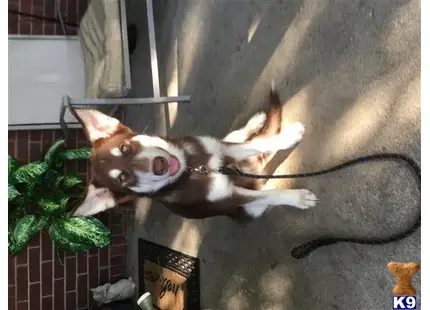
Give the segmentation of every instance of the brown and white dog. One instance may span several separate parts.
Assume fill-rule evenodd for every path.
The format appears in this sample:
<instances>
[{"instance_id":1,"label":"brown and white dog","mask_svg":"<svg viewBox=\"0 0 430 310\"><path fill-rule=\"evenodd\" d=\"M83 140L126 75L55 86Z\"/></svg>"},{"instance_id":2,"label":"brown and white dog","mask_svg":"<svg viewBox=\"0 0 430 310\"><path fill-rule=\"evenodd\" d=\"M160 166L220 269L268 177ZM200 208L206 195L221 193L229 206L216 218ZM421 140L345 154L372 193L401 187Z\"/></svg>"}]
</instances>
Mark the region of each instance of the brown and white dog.
<instances>
[{"instance_id":1,"label":"brown and white dog","mask_svg":"<svg viewBox=\"0 0 430 310\"><path fill-rule=\"evenodd\" d=\"M261 216L268 206L288 205L305 210L316 205L318 198L308 189L264 190L261 181L237 176L224 175L215 170L225 166L237 168L245 172L259 174L264 173L265 159L277 151L289 149L301 141L305 130L301 123L295 123L285 126L281 131L282 119L282 106L278 95L272 87L269 98L270 107L268 115L263 112L254 115L243 128L232 132L221 140L207 136L203 136L175 138L152 136L136 133L115 119L95 110L75 109L75 113L80 120L88 137L92 144L93 150L90 161L92 178L84 201L72 213L76 216L89 216L114 207L123 202L142 197L147 197L163 202L173 213L188 218L203 218L221 215L233 217L239 213L255 218ZM207 173L198 173L195 169L202 166L206 169Z\"/></svg>"}]
</instances>

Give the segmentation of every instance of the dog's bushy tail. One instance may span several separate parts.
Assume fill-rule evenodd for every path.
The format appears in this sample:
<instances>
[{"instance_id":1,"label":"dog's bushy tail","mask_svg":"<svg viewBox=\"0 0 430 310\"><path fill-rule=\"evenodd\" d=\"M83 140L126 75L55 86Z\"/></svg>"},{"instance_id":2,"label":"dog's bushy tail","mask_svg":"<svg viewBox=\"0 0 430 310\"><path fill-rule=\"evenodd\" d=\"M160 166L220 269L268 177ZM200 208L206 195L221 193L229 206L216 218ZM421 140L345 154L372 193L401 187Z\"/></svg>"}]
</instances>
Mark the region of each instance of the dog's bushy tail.
<instances>
[{"instance_id":1,"label":"dog's bushy tail","mask_svg":"<svg viewBox=\"0 0 430 310\"><path fill-rule=\"evenodd\" d=\"M280 132L282 125L282 104L278 93L275 87L273 79L272 81L271 87L269 95L269 110L264 126L257 132L254 135L250 136L249 140L260 138L265 138L276 135Z\"/></svg>"}]
</instances>

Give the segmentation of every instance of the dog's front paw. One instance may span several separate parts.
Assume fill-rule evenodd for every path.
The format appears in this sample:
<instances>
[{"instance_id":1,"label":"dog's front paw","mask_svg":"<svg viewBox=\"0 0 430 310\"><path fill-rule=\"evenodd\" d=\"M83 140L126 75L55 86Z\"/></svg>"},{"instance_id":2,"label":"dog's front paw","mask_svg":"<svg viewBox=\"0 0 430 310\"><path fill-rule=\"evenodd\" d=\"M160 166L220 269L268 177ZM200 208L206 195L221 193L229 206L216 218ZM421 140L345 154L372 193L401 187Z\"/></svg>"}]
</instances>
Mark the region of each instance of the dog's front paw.
<instances>
[{"instance_id":1,"label":"dog's front paw","mask_svg":"<svg viewBox=\"0 0 430 310\"><path fill-rule=\"evenodd\" d=\"M279 147L282 149L287 149L292 147L298 143L303 139L303 134L304 136L305 129L302 123L298 122L288 125L281 131L277 137L277 143L279 143Z\"/></svg>"},{"instance_id":2,"label":"dog's front paw","mask_svg":"<svg viewBox=\"0 0 430 310\"><path fill-rule=\"evenodd\" d=\"M293 206L302 209L307 209L313 207L317 204L318 200L317 196L312 192L310 190L304 189L297 189L299 190L295 190L297 197L295 202Z\"/></svg>"}]
</instances>

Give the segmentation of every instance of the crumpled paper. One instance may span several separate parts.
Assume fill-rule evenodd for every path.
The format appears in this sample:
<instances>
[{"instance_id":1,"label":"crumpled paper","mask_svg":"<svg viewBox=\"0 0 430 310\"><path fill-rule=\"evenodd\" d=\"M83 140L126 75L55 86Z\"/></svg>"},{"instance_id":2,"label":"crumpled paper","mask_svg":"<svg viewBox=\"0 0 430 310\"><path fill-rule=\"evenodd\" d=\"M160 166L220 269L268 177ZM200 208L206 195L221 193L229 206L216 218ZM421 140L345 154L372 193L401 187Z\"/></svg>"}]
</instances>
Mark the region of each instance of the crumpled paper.
<instances>
[{"instance_id":1,"label":"crumpled paper","mask_svg":"<svg viewBox=\"0 0 430 310\"><path fill-rule=\"evenodd\" d=\"M106 304L115 301L127 299L133 296L135 291L136 285L133 281L131 277L127 279L122 279L117 282L113 284L109 283L91 289L93 296L94 300L100 303Z\"/></svg>"}]
</instances>

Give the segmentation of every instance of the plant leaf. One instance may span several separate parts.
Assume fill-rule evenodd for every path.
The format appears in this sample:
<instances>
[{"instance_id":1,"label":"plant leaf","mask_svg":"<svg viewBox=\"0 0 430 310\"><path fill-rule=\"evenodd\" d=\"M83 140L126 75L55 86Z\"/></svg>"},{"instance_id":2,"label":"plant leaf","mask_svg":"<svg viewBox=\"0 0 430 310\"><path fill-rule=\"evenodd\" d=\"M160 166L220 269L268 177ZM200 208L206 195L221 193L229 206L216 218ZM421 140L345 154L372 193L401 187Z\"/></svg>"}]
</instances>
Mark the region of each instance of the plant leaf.
<instances>
[{"instance_id":1,"label":"plant leaf","mask_svg":"<svg viewBox=\"0 0 430 310\"><path fill-rule=\"evenodd\" d=\"M48 222L48 217L42 216L30 215L26 215L20 219L16 225L13 234L15 240L17 245L21 245L23 244L27 245L30 240L34 234L45 226Z\"/></svg>"},{"instance_id":2,"label":"plant leaf","mask_svg":"<svg viewBox=\"0 0 430 310\"><path fill-rule=\"evenodd\" d=\"M60 148L64 147L65 140L61 139L55 141L51 147L49 149L45 155L44 160L47 165L50 166L54 163L55 157Z\"/></svg>"},{"instance_id":3,"label":"plant leaf","mask_svg":"<svg viewBox=\"0 0 430 310\"><path fill-rule=\"evenodd\" d=\"M25 165L18 168L14 174L14 180L18 183L35 183L40 176L47 171L48 167L46 163L37 161L37 162L30 163Z\"/></svg>"},{"instance_id":4,"label":"plant leaf","mask_svg":"<svg viewBox=\"0 0 430 310\"><path fill-rule=\"evenodd\" d=\"M21 244L17 244L13 236L13 233L10 229L8 232L8 250L9 254L13 255L17 255L23 251L26 247L26 245L25 243Z\"/></svg>"},{"instance_id":5,"label":"plant leaf","mask_svg":"<svg viewBox=\"0 0 430 310\"><path fill-rule=\"evenodd\" d=\"M109 245L111 241L111 236L109 230L97 219L90 217L72 217L70 218L62 218L54 222L50 227L49 232L55 243L59 245L64 249L71 252L75 252L86 251L94 247L100 248Z\"/></svg>"},{"instance_id":6,"label":"plant leaf","mask_svg":"<svg viewBox=\"0 0 430 310\"><path fill-rule=\"evenodd\" d=\"M77 149L66 149L59 153L59 157L64 160L71 160L88 159L90 158L92 149L90 148L81 148Z\"/></svg>"},{"instance_id":7,"label":"plant leaf","mask_svg":"<svg viewBox=\"0 0 430 310\"><path fill-rule=\"evenodd\" d=\"M41 198L38 202L38 204L43 213L51 215L55 213L59 213L64 212L67 210L67 204L70 197L66 196L60 197L46 197L46 196Z\"/></svg>"},{"instance_id":8,"label":"plant leaf","mask_svg":"<svg viewBox=\"0 0 430 310\"><path fill-rule=\"evenodd\" d=\"M58 187L65 191L69 190L82 183L82 179L77 176L72 175L68 175L64 177Z\"/></svg>"},{"instance_id":9,"label":"plant leaf","mask_svg":"<svg viewBox=\"0 0 430 310\"><path fill-rule=\"evenodd\" d=\"M24 200L22 196L20 196L20 197L16 199L11 203L7 204L9 205L8 212L8 226L11 227L15 227L16 223L26 214L26 211L24 207Z\"/></svg>"},{"instance_id":10,"label":"plant leaf","mask_svg":"<svg viewBox=\"0 0 430 310\"><path fill-rule=\"evenodd\" d=\"M13 177L14 172L17 170L20 165L18 161L14 158L12 156L8 155L8 176L9 182L10 184L13 180L12 175Z\"/></svg>"},{"instance_id":11,"label":"plant leaf","mask_svg":"<svg viewBox=\"0 0 430 310\"><path fill-rule=\"evenodd\" d=\"M18 191L14 186L9 184L8 187L8 201L10 201L14 200L17 196L21 195Z\"/></svg>"},{"instance_id":12,"label":"plant leaf","mask_svg":"<svg viewBox=\"0 0 430 310\"><path fill-rule=\"evenodd\" d=\"M57 188L57 184L60 182L63 177L63 175L59 172L53 169L48 169L48 170L45 175L44 178L45 185L53 189Z\"/></svg>"}]
</instances>

